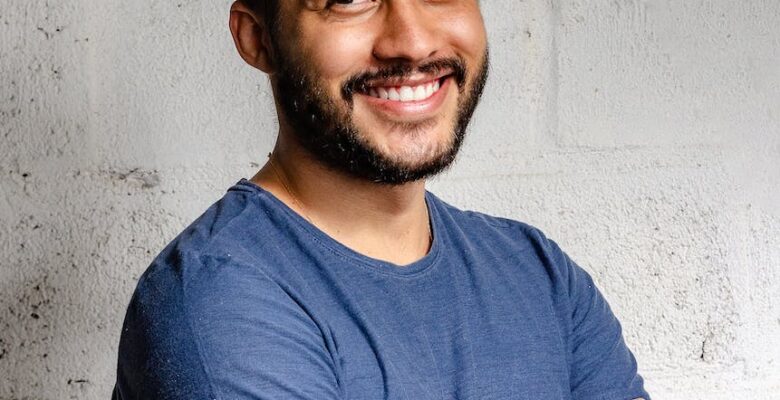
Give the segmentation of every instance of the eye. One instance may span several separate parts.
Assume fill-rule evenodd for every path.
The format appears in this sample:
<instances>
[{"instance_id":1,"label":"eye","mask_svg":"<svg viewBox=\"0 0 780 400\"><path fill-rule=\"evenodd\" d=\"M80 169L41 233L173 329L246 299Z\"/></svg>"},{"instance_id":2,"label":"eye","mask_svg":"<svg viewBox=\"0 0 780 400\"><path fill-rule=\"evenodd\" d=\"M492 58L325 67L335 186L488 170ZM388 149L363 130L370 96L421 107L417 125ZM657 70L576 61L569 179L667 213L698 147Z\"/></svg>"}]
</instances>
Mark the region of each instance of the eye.
<instances>
[{"instance_id":1,"label":"eye","mask_svg":"<svg viewBox=\"0 0 780 400\"><path fill-rule=\"evenodd\" d=\"M373 3L377 3L379 0L328 0L325 8L341 11L353 12L357 11L361 11L367 8L372 6Z\"/></svg>"},{"instance_id":2,"label":"eye","mask_svg":"<svg viewBox=\"0 0 780 400\"><path fill-rule=\"evenodd\" d=\"M328 6L331 6L335 4L344 5L360 4L363 3L373 2L375 0L328 0Z\"/></svg>"}]
</instances>

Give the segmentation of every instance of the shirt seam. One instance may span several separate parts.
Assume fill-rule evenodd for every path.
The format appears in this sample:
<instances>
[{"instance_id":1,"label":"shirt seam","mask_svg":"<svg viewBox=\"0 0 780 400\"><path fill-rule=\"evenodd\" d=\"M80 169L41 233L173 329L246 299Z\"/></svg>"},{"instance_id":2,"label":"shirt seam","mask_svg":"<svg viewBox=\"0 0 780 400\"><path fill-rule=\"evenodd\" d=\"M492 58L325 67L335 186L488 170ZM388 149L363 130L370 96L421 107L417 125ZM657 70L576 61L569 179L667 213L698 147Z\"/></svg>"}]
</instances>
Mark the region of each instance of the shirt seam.
<instances>
[{"instance_id":1,"label":"shirt seam","mask_svg":"<svg viewBox=\"0 0 780 400\"><path fill-rule=\"evenodd\" d=\"M437 250L429 264L420 270L412 273L404 274L403 273L399 274L383 271L354 259L348 255L343 253L337 249L322 241L314 234L304 227L305 232L310 238L342 260L371 272L395 278L408 279L416 278L423 275L434 268L437 265L440 258L441 251Z\"/></svg>"},{"instance_id":2,"label":"shirt seam","mask_svg":"<svg viewBox=\"0 0 780 400\"><path fill-rule=\"evenodd\" d=\"M395 273L381 270L379 266L364 262L356 259L352 256L344 252L321 240L316 233L312 231L310 227L306 226L297 219L293 217L292 222L299 226L303 230L307 236L340 259L354 265L371 272L390 277L399 278L406 280L416 278L422 276L429 271L434 269L441 257L441 248L443 245L441 235L433 240L440 240L436 245L435 253L430 261L419 270L411 273ZM255 196L261 197L265 195L262 191L258 191L254 186L248 186ZM240 182L239 184L245 185Z\"/></svg>"}]
</instances>

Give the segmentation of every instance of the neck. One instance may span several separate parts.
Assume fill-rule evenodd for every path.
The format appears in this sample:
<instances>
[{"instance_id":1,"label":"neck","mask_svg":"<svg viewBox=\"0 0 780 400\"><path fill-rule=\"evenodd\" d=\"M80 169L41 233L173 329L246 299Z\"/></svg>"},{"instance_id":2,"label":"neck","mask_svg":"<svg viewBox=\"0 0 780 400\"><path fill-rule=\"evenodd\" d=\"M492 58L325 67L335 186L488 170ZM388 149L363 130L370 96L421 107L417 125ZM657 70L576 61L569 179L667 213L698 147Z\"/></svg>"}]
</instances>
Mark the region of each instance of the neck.
<instances>
[{"instance_id":1,"label":"neck","mask_svg":"<svg viewBox=\"0 0 780 400\"><path fill-rule=\"evenodd\" d=\"M251 180L271 193L319 229L346 246L364 255L399 265L406 265L420 259L429 251L431 235L425 197L424 180L397 185L381 184L365 181L327 167L300 147L289 145L279 140L269 160Z\"/></svg>"}]
</instances>

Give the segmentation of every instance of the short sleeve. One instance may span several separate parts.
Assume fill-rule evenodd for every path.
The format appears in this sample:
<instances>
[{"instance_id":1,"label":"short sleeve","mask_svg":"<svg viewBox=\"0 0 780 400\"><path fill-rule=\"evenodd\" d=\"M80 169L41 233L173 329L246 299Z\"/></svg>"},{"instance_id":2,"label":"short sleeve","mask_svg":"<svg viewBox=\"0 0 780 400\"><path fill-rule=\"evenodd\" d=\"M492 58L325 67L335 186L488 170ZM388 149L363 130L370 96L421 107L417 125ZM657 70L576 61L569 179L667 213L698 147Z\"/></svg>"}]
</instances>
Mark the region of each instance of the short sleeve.
<instances>
[{"instance_id":1,"label":"short sleeve","mask_svg":"<svg viewBox=\"0 0 780 400\"><path fill-rule=\"evenodd\" d=\"M643 379L637 372L637 361L627 346L622 335L621 325L589 274L575 263L566 255L561 253L567 270L571 325L570 339L571 359L570 381L573 398L577 400L630 400L638 398L651 399L643 387Z\"/></svg>"},{"instance_id":2,"label":"short sleeve","mask_svg":"<svg viewBox=\"0 0 780 400\"><path fill-rule=\"evenodd\" d=\"M322 334L305 310L283 289L255 267L180 254L154 263L140 280L127 311L120 340L117 379L113 396L114 400L145 399L175 400L184 399L284 399L313 400L341 398L330 354L325 347Z\"/></svg>"}]
</instances>

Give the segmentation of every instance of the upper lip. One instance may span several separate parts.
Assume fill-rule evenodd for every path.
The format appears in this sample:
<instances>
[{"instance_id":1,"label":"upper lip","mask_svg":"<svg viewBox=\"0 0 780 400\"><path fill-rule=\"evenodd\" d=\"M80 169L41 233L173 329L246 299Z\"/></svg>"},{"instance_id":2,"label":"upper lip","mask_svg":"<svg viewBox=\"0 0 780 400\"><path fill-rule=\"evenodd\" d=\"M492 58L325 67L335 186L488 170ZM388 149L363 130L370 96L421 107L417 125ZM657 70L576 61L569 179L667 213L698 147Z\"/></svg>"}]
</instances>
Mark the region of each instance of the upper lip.
<instances>
[{"instance_id":1,"label":"upper lip","mask_svg":"<svg viewBox=\"0 0 780 400\"><path fill-rule=\"evenodd\" d=\"M440 79L453 73L453 71L444 70L446 71L441 71L435 74L415 74L410 77L404 78L400 78L378 79L370 81L366 84L365 88L388 87L398 87L407 86L411 87L420 85L421 84L435 81Z\"/></svg>"}]
</instances>

